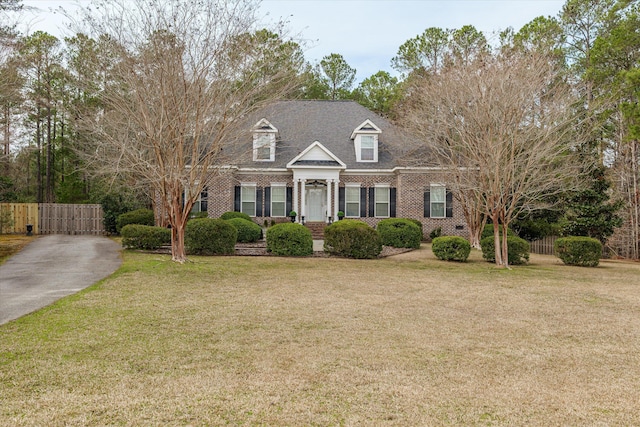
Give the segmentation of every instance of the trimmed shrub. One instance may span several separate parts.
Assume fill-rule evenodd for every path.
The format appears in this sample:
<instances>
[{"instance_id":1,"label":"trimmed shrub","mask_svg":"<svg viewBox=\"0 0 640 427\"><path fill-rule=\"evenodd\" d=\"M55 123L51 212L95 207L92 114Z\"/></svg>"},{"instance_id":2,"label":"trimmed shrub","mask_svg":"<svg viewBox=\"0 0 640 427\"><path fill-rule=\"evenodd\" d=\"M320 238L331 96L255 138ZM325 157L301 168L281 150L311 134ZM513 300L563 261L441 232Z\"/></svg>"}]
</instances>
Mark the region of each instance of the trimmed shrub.
<instances>
[{"instance_id":1,"label":"trimmed shrub","mask_svg":"<svg viewBox=\"0 0 640 427\"><path fill-rule=\"evenodd\" d=\"M237 229L230 223L221 219L205 218L195 219L188 222L185 231L185 246L187 253L201 255L220 255L233 254L238 233Z\"/></svg>"},{"instance_id":2,"label":"trimmed shrub","mask_svg":"<svg viewBox=\"0 0 640 427\"><path fill-rule=\"evenodd\" d=\"M154 212L149 209L139 209L124 213L118 216L116 220L116 230L119 234L123 227L129 224L137 224L141 225L154 226L155 224Z\"/></svg>"},{"instance_id":3,"label":"trimmed shrub","mask_svg":"<svg viewBox=\"0 0 640 427\"><path fill-rule=\"evenodd\" d=\"M360 259L370 259L375 258L382 252L382 244L378 232L365 223L357 220L346 219L334 223L326 227L324 234L324 250L330 254L344 257Z\"/></svg>"},{"instance_id":4,"label":"trimmed shrub","mask_svg":"<svg viewBox=\"0 0 640 427\"><path fill-rule=\"evenodd\" d=\"M507 238L508 252L508 263L511 265L518 265L525 264L529 261L530 245L527 241L516 236L512 236L508 234ZM491 236L483 238L480 243L482 251L483 258L490 262L495 262L495 247L493 234Z\"/></svg>"},{"instance_id":5,"label":"trimmed shrub","mask_svg":"<svg viewBox=\"0 0 640 427\"><path fill-rule=\"evenodd\" d=\"M464 262L468 259L471 249L470 241L458 236L444 236L433 239L432 244L432 251L437 258L447 261L455 261Z\"/></svg>"},{"instance_id":6,"label":"trimmed shrub","mask_svg":"<svg viewBox=\"0 0 640 427\"><path fill-rule=\"evenodd\" d=\"M430 232L429 236L432 241L436 238L439 237L441 237L442 233L442 229L441 227L437 227Z\"/></svg>"},{"instance_id":7,"label":"trimmed shrub","mask_svg":"<svg viewBox=\"0 0 640 427\"><path fill-rule=\"evenodd\" d=\"M557 239L554 244L554 249L556 256L562 260L564 264L569 265L593 267L598 266L602 253L602 244L598 239L587 237L575 237L571 236Z\"/></svg>"},{"instance_id":8,"label":"trimmed shrub","mask_svg":"<svg viewBox=\"0 0 640 427\"><path fill-rule=\"evenodd\" d=\"M241 218L250 221L252 221L251 217L248 214L240 212L231 211L223 213L220 217L220 218L224 220L229 220L235 218Z\"/></svg>"},{"instance_id":9,"label":"trimmed shrub","mask_svg":"<svg viewBox=\"0 0 640 427\"><path fill-rule=\"evenodd\" d=\"M481 240L487 237L493 237L494 235L494 225L492 224L486 224L484 228L481 236ZM508 228L507 235L508 236L517 237L516 233L510 228ZM500 233L502 236L502 227L500 227Z\"/></svg>"},{"instance_id":10,"label":"trimmed shrub","mask_svg":"<svg viewBox=\"0 0 640 427\"><path fill-rule=\"evenodd\" d=\"M262 236L262 228L257 224L252 221L248 221L242 218L233 218L226 221L237 229L238 233L237 238L237 242L246 243L252 243L258 241Z\"/></svg>"},{"instance_id":11,"label":"trimmed shrub","mask_svg":"<svg viewBox=\"0 0 640 427\"><path fill-rule=\"evenodd\" d=\"M153 226L134 224L128 224L121 228L122 244L123 248L135 249L154 250L160 247L171 243L171 230L167 228Z\"/></svg>"},{"instance_id":12,"label":"trimmed shrub","mask_svg":"<svg viewBox=\"0 0 640 427\"><path fill-rule=\"evenodd\" d=\"M421 241L424 235L423 225L421 221L416 219L408 218L406 219L410 221L411 221L419 227L420 231Z\"/></svg>"},{"instance_id":13,"label":"trimmed shrub","mask_svg":"<svg viewBox=\"0 0 640 427\"><path fill-rule=\"evenodd\" d=\"M413 222L411 220L399 218L389 218L380 221L377 226L377 230L381 240L382 245L390 246L400 248L412 248L416 249L420 247L422 236L421 228L419 227Z\"/></svg>"},{"instance_id":14,"label":"trimmed shrub","mask_svg":"<svg viewBox=\"0 0 640 427\"><path fill-rule=\"evenodd\" d=\"M276 224L267 230L266 237L267 246L266 247L267 252L277 255L284 256L307 256L313 254L313 238L310 230L302 225L294 222Z\"/></svg>"},{"instance_id":15,"label":"trimmed shrub","mask_svg":"<svg viewBox=\"0 0 640 427\"><path fill-rule=\"evenodd\" d=\"M208 218L208 212L204 211L199 211L201 212L190 213L189 218L190 219L195 219Z\"/></svg>"}]
</instances>

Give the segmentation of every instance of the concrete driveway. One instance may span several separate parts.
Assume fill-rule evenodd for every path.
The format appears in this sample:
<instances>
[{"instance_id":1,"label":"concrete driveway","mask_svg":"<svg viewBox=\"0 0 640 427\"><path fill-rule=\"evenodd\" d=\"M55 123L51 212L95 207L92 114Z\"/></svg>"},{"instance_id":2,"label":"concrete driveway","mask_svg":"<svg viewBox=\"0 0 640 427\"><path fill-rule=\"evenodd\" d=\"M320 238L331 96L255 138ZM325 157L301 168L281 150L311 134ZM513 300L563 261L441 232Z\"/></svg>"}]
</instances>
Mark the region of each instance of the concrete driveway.
<instances>
[{"instance_id":1,"label":"concrete driveway","mask_svg":"<svg viewBox=\"0 0 640 427\"><path fill-rule=\"evenodd\" d=\"M48 235L39 237L0 266L0 325L46 306L65 296L73 294L93 284L114 272L121 265L120 247L117 243L105 237L93 236Z\"/></svg>"}]
</instances>

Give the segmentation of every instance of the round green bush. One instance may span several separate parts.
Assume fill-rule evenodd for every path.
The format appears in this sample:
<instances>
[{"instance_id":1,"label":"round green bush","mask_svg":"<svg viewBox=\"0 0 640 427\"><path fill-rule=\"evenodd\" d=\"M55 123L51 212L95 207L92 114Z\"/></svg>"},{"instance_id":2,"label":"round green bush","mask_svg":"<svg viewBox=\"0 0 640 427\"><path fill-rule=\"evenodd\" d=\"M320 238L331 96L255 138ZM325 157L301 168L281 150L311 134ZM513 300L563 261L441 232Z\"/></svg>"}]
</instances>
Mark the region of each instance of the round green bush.
<instances>
[{"instance_id":1,"label":"round green bush","mask_svg":"<svg viewBox=\"0 0 640 427\"><path fill-rule=\"evenodd\" d=\"M530 245L527 241L516 236L512 236L508 234L507 238L508 252L508 263L511 265L518 265L525 264L529 261ZM480 243L482 251L483 258L489 262L495 262L495 247L493 234L491 236L483 238Z\"/></svg>"},{"instance_id":2,"label":"round green bush","mask_svg":"<svg viewBox=\"0 0 640 427\"><path fill-rule=\"evenodd\" d=\"M237 229L238 233L237 238L237 242L246 243L250 243L257 242L262 236L262 228L258 225L252 221L248 221L242 218L233 218L227 221Z\"/></svg>"},{"instance_id":3,"label":"round green bush","mask_svg":"<svg viewBox=\"0 0 640 427\"><path fill-rule=\"evenodd\" d=\"M194 219L188 222L185 231L185 247L188 254L207 255L220 255L233 254L238 233L237 229L233 225L223 219L203 218L199 219Z\"/></svg>"},{"instance_id":4,"label":"round green bush","mask_svg":"<svg viewBox=\"0 0 640 427\"><path fill-rule=\"evenodd\" d=\"M416 225L413 221L401 218L389 218L380 221L377 226L377 230L380 236L382 245L400 248L410 248L419 249L422 238L421 228Z\"/></svg>"},{"instance_id":5,"label":"round green bush","mask_svg":"<svg viewBox=\"0 0 640 427\"><path fill-rule=\"evenodd\" d=\"M240 212L233 211L229 211L224 213L219 217L224 220L229 220L235 218L241 218L250 221L252 221L251 217L248 214Z\"/></svg>"},{"instance_id":6,"label":"round green bush","mask_svg":"<svg viewBox=\"0 0 640 427\"><path fill-rule=\"evenodd\" d=\"M447 261L456 261L463 262L468 259L471 249L470 243L464 238L457 236L445 236L434 238L432 242L432 251L437 258Z\"/></svg>"},{"instance_id":7,"label":"round green bush","mask_svg":"<svg viewBox=\"0 0 640 427\"><path fill-rule=\"evenodd\" d=\"M277 255L284 256L307 256L313 254L313 238L310 230L302 225L297 223L290 222L277 224L269 228L266 232L267 252Z\"/></svg>"},{"instance_id":8,"label":"round green bush","mask_svg":"<svg viewBox=\"0 0 640 427\"><path fill-rule=\"evenodd\" d=\"M494 235L494 225L492 224L486 224L483 230L481 237L481 239L483 239L491 236L492 238ZM508 228L507 232L507 236L511 236L515 237L517 236L515 232L510 228ZM502 235L502 226L500 226L500 235Z\"/></svg>"},{"instance_id":9,"label":"round green bush","mask_svg":"<svg viewBox=\"0 0 640 427\"><path fill-rule=\"evenodd\" d=\"M423 225L421 221L416 219L409 218L405 218L408 220L414 223L415 225L419 227L420 231L421 241L424 235Z\"/></svg>"},{"instance_id":10,"label":"round green bush","mask_svg":"<svg viewBox=\"0 0 640 427\"><path fill-rule=\"evenodd\" d=\"M370 259L375 258L382 252L382 244L378 232L362 221L346 219L334 223L328 226L324 232L324 250L332 255L360 259Z\"/></svg>"},{"instance_id":11,"label":"round green bush","mask_svg":"<svg viewBox=\"0 0 640 427\"><path fill-rule=\"evenodd\" d=\"M569 265L593 267L598 266L602 253L602 244L598 239L586 237L576 237L571 236L557 239L554 244L554 249L556 256L562 260L564 264Z\"/></svg>"},{"instance_id":12,"label":"round green bush","mask_svg":"<svg viewBox=\"0 0 640 427\"><path fill-rule=\"evenodd\" d=\"M154 250L160 247L171 243L171 230L167 228L153 226L134 224L128 224L121 229L122 245L125 248L133 249Z\"/></svg>"},{"instance_id":13,"label":"round green bush","mask_svg":"<svg viewBox=\"0 0 640 427\"><path fill-rule=\"evenodd\" d=\"M116 220L116 230L119 234L123 227L129 224L137 224L141 225L154 226L155 224L154 212L149 209L139 209L124 213L118 216Z\"/></svg>"}]
</instances>

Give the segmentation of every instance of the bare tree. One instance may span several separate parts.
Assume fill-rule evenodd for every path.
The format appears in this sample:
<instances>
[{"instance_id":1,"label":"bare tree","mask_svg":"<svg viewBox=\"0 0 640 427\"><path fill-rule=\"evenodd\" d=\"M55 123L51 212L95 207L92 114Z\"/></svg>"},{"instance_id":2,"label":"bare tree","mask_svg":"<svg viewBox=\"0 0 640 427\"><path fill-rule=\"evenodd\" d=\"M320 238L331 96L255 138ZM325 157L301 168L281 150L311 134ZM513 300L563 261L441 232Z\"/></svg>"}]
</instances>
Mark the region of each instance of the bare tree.
<instances>
[{"instance_id":1,"label":"bare tree","mask_svg":"<svg viewBox=\"0 0 640 427\"><path fill-rule=\"evenodd\" d=\"M212 175L224 169L229 153L238 153L231 146L240 136L242 120L248 113L280 97L295 85L291 70L265 69L269 64L259 60L265 56L255 53L262 47L242 36L254 30L256 5L253 1L206 0L190 2L178 0L111 0L98 2L97 7L84 9L84 19L93 35L110 44L109 68L100 97L105 109L97 121L93 114L87 124L93 132L94 145L89 147L94 161L93 166L105 173L125 176L131 184L145 187L167 214L172 231L172 260L185 262L184 231L192 206Z\"/></svg>"},{"instance_id":2,"label":"bare tree","mask_svg":"<svg viewBox=\"0 0 640 427\"><path fill-rule=\"evenodd\" d=\"M475 61L446 68L437 74L414 81L401 114L404 125L423 138L417 149L423 150L426 143L432 155L424 160L431 161L450 171L471 231L471 240L476 245L479 233L478 209L495 223L502 224L504 237L510 221L523 211L539 208L551 195L565 191L576 184L576 175L580 169L572 148L580 142L574 130L577 121L572 105L574 97L569 86L559 79L554 65L547 57L530 54L496 54L485 56ZM495 226L496 265L508 267L506 238L500 241L500 227Z\"/></svg>"}]
</instances>

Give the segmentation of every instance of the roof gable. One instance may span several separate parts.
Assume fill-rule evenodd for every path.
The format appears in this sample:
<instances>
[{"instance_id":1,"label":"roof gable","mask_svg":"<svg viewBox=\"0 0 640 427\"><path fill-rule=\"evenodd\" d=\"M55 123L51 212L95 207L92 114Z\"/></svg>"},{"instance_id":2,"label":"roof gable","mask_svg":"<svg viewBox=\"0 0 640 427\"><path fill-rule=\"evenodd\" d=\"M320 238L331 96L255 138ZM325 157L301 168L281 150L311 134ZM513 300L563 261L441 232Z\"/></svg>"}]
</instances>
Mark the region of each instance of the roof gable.
<instances>
[{"instance_id":1,"label":"roof gable","mask_svg":"<svg viewBox=\"0 0 640 427\"><path fill-rule=\"evenodd\" d=\"M353 140L356 136L356 134L378 134L382 133L381 129L377 126L369 119L367 119L361 124L357 127L353 131L350 138Z\"/></svg>"},{"instance_id":2,"label":"roof gable","mask_svg":"<svg viewBox=\"0 0 640 427\"><path fill-rule=\"evenodd\" d=\"M346 168L346 165L336 156L318 141L315 141L287 164L287 168L303 166L332 167Z\"/></svg>"}]
</instances>

